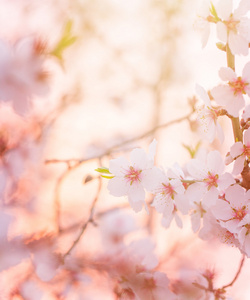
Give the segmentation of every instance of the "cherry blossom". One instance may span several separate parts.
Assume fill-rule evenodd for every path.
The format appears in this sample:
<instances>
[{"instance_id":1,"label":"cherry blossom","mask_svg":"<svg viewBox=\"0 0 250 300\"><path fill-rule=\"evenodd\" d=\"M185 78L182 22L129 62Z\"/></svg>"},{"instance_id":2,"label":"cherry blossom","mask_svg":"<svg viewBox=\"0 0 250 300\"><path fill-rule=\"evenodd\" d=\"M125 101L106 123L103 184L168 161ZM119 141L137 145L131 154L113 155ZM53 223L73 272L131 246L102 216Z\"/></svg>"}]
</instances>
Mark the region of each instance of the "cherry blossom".
<instances>
[{"instance_id":1,"label":"cherry blossom","mask_svg":"<svg viewBox=\"0 0 250 300\"><path fill-rule=\"evenodd\" d=\"M215 138L217 133L218 138L222 143L224 139L224 134L222 129L221 126L218 121L219 111L213 108L209 97L205 90L201 86L197 85L196 86L196 91L199 96L200 96L204 103L204 105L202 108L198 109L198 119L200 124L200 128L201 132L204 136L211 144Z\"/></svg>"},{"instance_id":2,"label":"cherry blossom","mask_svg":"<svg viewBox=\"0 0 250 300\"><path fill-rule=\"evenodd\" d=\"M127 195L130 204L136 213L141 210L144 202L145 202L145 192L144 188L150 190L154 184L154 180L157 180L153 174L158 174L157 168L153 166L154 162L154 157L156 150L156 139L150 145L148 154L146 154L144 150L137 148L132 151L130 157L131 161L130 163L123 157L111 160L109 166L109 171L116 176L111 179L108 184L108 188L111 194L118 197Z\"/></svg>"},{"instance_id":3,"label":"cherry blossom","mask_svg":"<svg viewBox=\"0 0 250 300\"><path fill-rule=\"evenodd\" d=\"M123 245L125 236L136 229L135 219L129 214L119 210L117 211L111 212L106 214L101 218L100 222L100 226L101 234L103 241L103 246L115 251L116 251L116 247Z\"/></svg>"},{"instance_id":4,"label":"cherry blossom","mask_svg":"<svg viewBox=\"0 0 250 300\"><path fill-rule=\"evenodd\" d=\"M163 214L164 221L165 227L172 220L173 216L172 215L177 211L175 210L179 210L184 214L188 214L189 204L187 200L184 195L185 189L180 179L176 178L169 178L163 171L159 169L158 179L158 183L151 192L155 195L152 205L158 212Z\"/></svg>"},{"instance_id":5,"label":"cherry blossom","mask_svg":"<svg viewBox=\"0 0 250 300\"><path fill-rule=\"evenodd\" d=\"M218 199L218 200L215 206L211 208L214 215L220 222L221 226L228 230L232 233L238 233L238 225L246 215L250 213L250 202L249 198L250 192L245 193L245 189L238 185L234 185L227 188L225 192L225 199Z\"/></svg>"},{"instance_id":6,"label":"cherry blossom","mask_svg":"<svg viewBox=\"0 0 250 300\"><path fill-rule=\"evenodd\" d=\"M250 257L250 239L249 235L250 231L250 215L249 213L244 216L244 217L238 224L238 239L240 243L241 247L240 247L243 252L248 256L246 257Z\"/></svg>"},{"instance_id":7,"label":"cherry blossom","mask_svg":"<svg viewBox=\"0 0 250 300\"><path fill-rule=\"evenodd\" d=\"M197 182L191 184L188 188L189 195L197 196L203 198L202 203L209 207L215 204L219 194L219 191L223 190L235 182L232 175L228 173L224 173L225 166L222 157L218 151L211 151L207 156L205 161L201 159L196 158L191 160L187 165L187 169L189 173Z\"/></svg>"},{"instance_id":8,"label":"cherry blossom","mask_svg":"<svg viewBox=\"0 0 250 300\"><path fill-rule=\"evenodd\" d=\"M229 82L225 85L219 85L215 87L210 91L215 100L218 104L224 106L228 113L234 117L239 117L239 112L245 105L245 100L243 96L246 94L250 96L250 62L248 62L245 66L242 72L242 76L237 77L236 73L230 68L224 67L220 69L219 74L222 80Z\"/></svg>"},{"instance_id":9,"label":"cherry blossom","mask_svg":"<svg viewBox=\"0 0 250 300\"><path fill-rule=\"evenodd\" d=\"M240 1L238 8L233 11L233 0L219 0L217 5L216 10L218 14L222 19L217 23L217 35L219 39L223 42L228 43L232 54L237 55L241 54L246 56L248 53L248 45L250 41L250 33L249 29L250 21L246 16L247 13L250 8L249 4L244 0Z\"/></svg>"},{"instance_id":10,"label":"cherry blossom","mask_svg":"<svg viewBox=\"0 0 250 300\"><path fill-rule=\"evenodd\" d=\"M248 45L250 41L250 33L249 28L250 20L245 16L250 9L249 3L245 0L242 0L237 8L233 10L233 0L220 0L215 3L208 1L204 1L198 13L198 20L196 21L195 28L199 30L202 34L202 46L204 47L207 43L209 36L210 32L210 28L209 23L215 23L216 25L217 35L220 40L221 41L228 44L232 53L235 55L240 55L238 54L247 55L248 53Z\"/></svg>"},{"instance_id":11,"label":"cherry blossom","mask_svg":"<svg viewBox=\"0 0 250 300\"><path fill-rule=\"evenodd\" d=\"M44 44L33 36L31 36L19 40L12 46L8 44L4 41L0 39L0 70L0 101L11 101L16 112L22 115L27 114L32 103L30 99L32 95L44 96L48 94L48 73L44 70L45 50Z\"/></svg>"},{"instance_id":12,"label":"cherry blossom","mask_svg":"<svg viewBox=\"0 0 250 300\"><path fill-rule=\"evenodd\" d=\"M237 175L237 174L241 173L244 167L245 159L248 159L250 155L250 128L249 128L244 132L243 139L243 143L241 142L237 142L233 145L232 145L230 150L230 154L235 161L233 170L233 174Z\"/></svg>"},{"instance_id":13,"label":"cherry blossom","mask_svg":"<svg viewBox=\"0 0 250 300\"><path fill-rule=\"evenodd\" d=\"M210 25L209 21L210 9L210 1L208 0L204 0L198 10L197 13L198 18L195 21L194 26L195 30L197 30L201 35L201 39L203 49L207 44L209 38L210 32Z\"/></svg>"},{"instance_id":14,"label":"cherry blossom","mask_svg":"<svg viewBox=\"0 0 250 300\"><path fill-rule=\"evenodd\" d=\"M155 272L153 273L142 273L137 276L138 283L135 287L134 289L136 293L139 297L139 299L152 300L164 300L166 299L173 300L177 297L170 291L169 286L169 280L165 274L161 272Z\"/></svg>"}]
</instances>

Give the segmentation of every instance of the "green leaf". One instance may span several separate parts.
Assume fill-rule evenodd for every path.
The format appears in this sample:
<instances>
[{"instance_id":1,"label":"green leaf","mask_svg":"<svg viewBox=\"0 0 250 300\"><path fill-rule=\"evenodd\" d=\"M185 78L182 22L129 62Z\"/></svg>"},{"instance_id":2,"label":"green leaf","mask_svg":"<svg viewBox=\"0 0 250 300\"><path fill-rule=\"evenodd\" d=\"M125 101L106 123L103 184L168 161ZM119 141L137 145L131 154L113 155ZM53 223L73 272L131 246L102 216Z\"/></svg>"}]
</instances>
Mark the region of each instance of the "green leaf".
<instances>
[{"instance_id":1,"label":"green leaf","mask_svg":"<svg viewBox=\"0 0 250 300\"><path fill-rule=\"evenodd\" d=\"M108 168L104 167L99 168L96 169L94 170L100 173L111 174Z\"/></svg>"},{"instance_id":2,"label":"green leaf","mask_svg":"<svg viewBox=\"0 0 250 300\"><path fill-rule=\"evenodd\" d=\"M193 148L190 146L183 144L183 146L189 153L192 159L193 158L194 158L197 153L198 150L201 144L201 142L198 142L196 146Z\"/></svg>"},{"instance_id":3,"label":"green leaf","mask_svg":"<svg viewBox=\"0 0 250 300\"><path fill-rule=\"evenodd\" d=\"M211 21L216 23L221 20L218 16L217 13L217 12L212 2L211 1L211 5L209 11L210 9L210 12L214 18L214 19L211 20Z\"/></svg>"},{"instance_id":4,"label":"green leaf","mask_svg":"<svg viewBox=\"0 0 250 300\"><path fill-rule=\"evenodd\" d=\"M72 35L71 31L72 29L73 24L72 20L68 20L66 24L65 25L63 33L61 38L58 42L55 47L50 53L52 55L58 58L61 62L63 61L63 57L62 57L64 50L74 44L77 39L77 37Z\"/></svg>"},{"instance_id":5,"label":"green leaf","mask_svg":"<svg viewBox=\"0 0 250 300\"><path fill-rule=\"evenodd\" d=\"M107 179L111 179L115 177L114 175L108 176L102 175L100 176Z\"/></svg>"}]
</instances>

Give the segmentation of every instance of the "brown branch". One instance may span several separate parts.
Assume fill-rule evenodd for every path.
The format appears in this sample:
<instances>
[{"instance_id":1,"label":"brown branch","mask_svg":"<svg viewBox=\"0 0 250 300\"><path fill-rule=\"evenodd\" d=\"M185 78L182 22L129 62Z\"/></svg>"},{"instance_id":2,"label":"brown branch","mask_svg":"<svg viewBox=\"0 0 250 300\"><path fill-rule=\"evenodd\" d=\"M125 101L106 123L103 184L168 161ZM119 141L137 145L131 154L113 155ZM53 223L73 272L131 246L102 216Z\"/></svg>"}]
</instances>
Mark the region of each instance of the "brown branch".
<instances>
[{"instance_id":1,"label":"brown branch","mask_svg":"<svg viewBox=\"0 0 250 300\"><path fill-rule=\"evenodd\" d=\"M232 286L238 278L242 269L245 259L245 255L243 254L238 270L235 276L232 281L228 284L223 286L221 289L226 289L228 287Z\"/></svg>"},{"instance_id":2,"label":"brown branch","mask_svg":"<svg viewBox=\"0 0 250 300\"><path fill-rule=\"evenodd\" d=\"M184 116L174 120L165 123L154 127L154 128L142 134L122 142L116 145L109 148L103 153L99 155L84 159L49 159L45 161L46 164L53 163L65 163L69 166L71 170L88 161L93 160L100 159L111 154L111 153L115 151L115 149L120 148L135 141L145 138L149 136L158 130L181 122L190 118L194 112L195 111L191 111L191 112Z\"/></svg>"},{"instance_id":3,"label":"brown branch","mask_svg":"<svg viewBox=\"0 0 250 300\"><path fill-rule=\"evenodd\" d=\"M67 256L68 256L78 243L80 240L87 227L89 223L93 223L94 225L94 218L93 220L94 211L97 200L98 200L102 185L102 180L100 176L99 179L99 183L97 192L95 197L92 203L90 210L89 218L88 219L83 225L76 239L66 253L63 255L62 260L64 261L66 257Z\"/></svg>"}]
</instances>

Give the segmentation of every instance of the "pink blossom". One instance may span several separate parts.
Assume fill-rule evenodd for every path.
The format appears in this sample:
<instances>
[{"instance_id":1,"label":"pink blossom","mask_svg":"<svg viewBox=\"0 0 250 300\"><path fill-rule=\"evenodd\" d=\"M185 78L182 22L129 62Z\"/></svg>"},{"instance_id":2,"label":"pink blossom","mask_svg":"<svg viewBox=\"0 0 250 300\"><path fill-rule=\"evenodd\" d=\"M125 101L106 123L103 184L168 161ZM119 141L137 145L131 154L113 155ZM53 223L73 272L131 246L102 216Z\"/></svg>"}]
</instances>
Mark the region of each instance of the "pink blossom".
<instances>
[{"instance_id":1,"label":"pink blossom","mask_svg":"<svg viewBox=\"0 0 250 300\"><path fill-rule=\"evenodd\" d=\"M230 153L233 159L235 159L234 167L233 170L233 174L237 175L237 174L241 173L244 167L245 160L246 158L249 159L250 157L250 128L249 128L244 132L243 139L243 143L241 142L237 142L233 145L232 146L230 150Z\"/></svg>"},{"instance_id":2,"label":"pink blossom","mask_svg":"<svg viewBox=\"0 0 250 300\"><path fill-rule=\"evenodd\" d=\"M32 36L21 39L12 46L8 44L4 41L0 40L0 95L0 100L5 101L11 101L16 112L23 115L27 113L31 104L30 99L32 95L45 96L48 92L48 84L47 86L48 73L43 69L44 61L45 47L43 43Z\"/></svg>"},{"instance_id":3,"label":"pink blossom","mask_svg":"<svg viewBox=\"0 0 250 300\"><path fill-rule=\"evenodd\" d=\"M221 19L217 24L217 35L219 39L223 42L228 43L232 54L237 55L241 54L244 55L248 55L248 45L250 41L250 30L249 32L250 20L245 16L250 8L249 3L248 6L245 0L241 1L237 9L233 10L232 0L219 0L216 8L218 15Z\"/></svg>"},{"instance_id":4,"label":"pink blossom","mask_svg":"<svg viewBox=\"0 0 250 300\"><path fill-rule=\"evenodd\" d=\"M243 252L248 256L246 257L250 257L250 219L250 215L249 213L244 216L244 217L238 224L238 239L240 243L241 247L240 247Z\"/></svg>"},{"instance_id":5,"label":"pink blossom","mask_svg":"<svg viewBox=\"0 0 250 300\"><path fill-rule=\"evenodd\" d=\"M137 148L132 151L130 156L131 162L129 163L126 159L122 157L115 159L111 160L109 166L109 170L115 177L111 179L108 184L108 188L111 194L118 197L127 195L129 202L131 206L135 212L139 212L142 208L143 204L145 201L145 192L144 187L148 190L152 189L155 180L158 180L154 175L158 173L157 168L153 166L154 162L154 157L156 150L156 139L150 145L148 154L146 154L144 150Z\"/></svg>"},{"instance_id":6,"label":"pink blossom","mask_svg":"<svg viewBox=\"0 0 250 300\"><path fill-rule=\"evenodd\" d=\"M210 143L215 139L217 133L218 138L222 143L224 139L224 134L222 129L220 125L217 120L218 120L218 111L212 107L210 99L208 95L204 89L200 86L196 84L196 91L199 96L200 96L204 103L204 106L198 110L198 118L200 125L201 133L205 136L203 137L207 138Z\"/></svg>"},{"instance_id":7,"label":"pink blossom","mask_svg":"<svg viewBox=\"0 0 250 300\"><path fill-rule=\"evenodd\" d=\"M198 19L194 26L202 33L202 46L204 47L207 43L209 37L210 31L210 24L215 23L218 37L221 41L228 44L232 53L235 55L239 54L248 55L248 45L250 41L250 20L246 16L249 9L250 11L250 6L248 0L242 0L239 4L238 8L233 11L233 4L232 0L219 0L216 4L207 0L202 2L203 3L198 13Z\"/></svg>"},{"instance_id":8,"label":"pink blossom","mask_svg":"<svg viewBox=\"0 0 250 300\"><path fill-rule=\"evenodd\" d=\"M244 109L243 113L242 114L242 118L245 122L249 121L250 117L250 105L247 105Z\"/></svg>"},{"instance_id":9,"label":"pink blossom","mask_svg":"<svg viewBox=\"0 0 250 300\"><path fill-rule=\"evenodd\" d=\"M222 157L218 151L211 151L207 156L206 160L200 159L192 159L187 165L187 169L189 173L194 179L196 182L190 185L187 191L191 197L202 198L202 203L209 207L215 204L219 194L219 191L222 191L235 182L232 175L228 173L224 173L225 166Z\"/></svg>"},{"instance_id":10,"label":"pink blossom","mask_svg":"<svg viewBox=\"0 0 250 300\"><path fill-rule=\"evenodd\" d=\"M211 90L211 93L217 103L225 108L228 112L228 113L234 117L239 117L239 112L245 105L245 100L243 95L248 94L246 95L250 96L250 61L245 66L243 70L242 75L237 77L236 73L230 68L224 67L220 69L219 74L222 80L227 82L227 84L217 86Z\"/></svg>"},{"instance_id":11,"label":"pink blossom","mask_svg":"<svg viewBox=\"0 0 250 300\"><path fill-rule=\"evenodd\" d=\"M127 234L137 229L136 228L135 220L131 215L120 210L116 211L106 213L100 220L100 228L103 241L103 245L111 250L114 249L115 251L117 247L124 244L124 239Z\"/></svg>"},{"instance_id":12,"label":"pink blossom","mask_svg":"<svg viewBox=\"0 0 250 300\"><path fill-rule=\"evenodd\" d=\"M169 280L165 274L161 272L155 272L151 273L142 273L137 276L138 283L139 284L135 285L134 289L136 293L139 297L139 299L148 300L166 300L164 299L172 300L176 299L176 295L175 295L170 291L169 286Z\"/></svg>"},{"instance_id":13,"label":"pink blossom","mask_svg":"<svg viewBox=\"0 0 250 300\"><path fill-rule=\"evenodd\" d=\"M151 192L155 195L152 205L158 212L163 214L165 226L172 220L173 216L177 210L181 211L184 215L188 213L189 205L188 201L184 195L185 189L180 179L176 178L169 179L169 178L163 171L159 170L158 179L158 183Z\"/></svg>"},{"instance_id":14,"label":"pink blossom","mask_svg":"<svg viewBox=\"0 0 250 300\"><path fill-rule=\"evenodd\" d=\"M201 39L203 49L206 45L207 44L210 33L210 24L208 18L208 17L210 14L210 1L208 0L204 1L203 1L197 12L197 16L199 17L195 20L194 26L195 30L201 34Z\"/></svg>"},{"instance_id":15,"label":"pink blossom","mask_svg":"<svg viewBox=\"0 0 250 300\"><path fill-rule=\"evenodd\" d=\"M250 213L250 206L249 193L246 193L244 188L238 185L234 185L227 188L225 192L225 199L219 199L214 207L211 208L212 212L216 218L220 221L221 226L227 229L232 233L238 233L238 227L237 227L240 222L244 218L246 214Z\"/></svg>"}]
</instances>

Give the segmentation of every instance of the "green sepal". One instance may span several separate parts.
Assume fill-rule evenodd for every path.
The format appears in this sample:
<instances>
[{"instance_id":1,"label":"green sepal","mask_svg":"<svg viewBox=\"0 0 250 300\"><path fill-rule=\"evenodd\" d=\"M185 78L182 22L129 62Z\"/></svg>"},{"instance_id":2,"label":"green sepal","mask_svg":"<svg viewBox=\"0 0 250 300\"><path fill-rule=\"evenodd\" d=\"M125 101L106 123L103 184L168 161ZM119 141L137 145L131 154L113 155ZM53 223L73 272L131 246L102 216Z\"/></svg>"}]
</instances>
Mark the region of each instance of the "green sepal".
<instances>
[{"instance_id":1,"label":"green sepal","mask_svg":"<svg viewBox=\"0 0 250 300\"><path fill-rule=\"evenodd\" d=\"M226 45L220 42L219 42L217 43L216 44L216 45L218 49L226 52Z\"/></svg>"}]
</instances>

